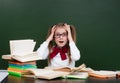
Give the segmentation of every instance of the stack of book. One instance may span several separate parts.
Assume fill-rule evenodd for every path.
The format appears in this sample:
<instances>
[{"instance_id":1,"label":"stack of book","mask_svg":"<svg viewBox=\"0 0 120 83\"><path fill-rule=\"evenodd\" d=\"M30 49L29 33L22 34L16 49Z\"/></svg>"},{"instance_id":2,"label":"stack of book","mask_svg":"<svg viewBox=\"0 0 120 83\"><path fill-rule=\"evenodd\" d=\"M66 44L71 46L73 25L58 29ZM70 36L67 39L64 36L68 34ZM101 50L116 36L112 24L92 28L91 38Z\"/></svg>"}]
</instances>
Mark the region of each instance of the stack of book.
<instances>
[{"instance_id":1,"label":"stack of book","mask_svg":"<svg viewBox=\"0 0 120 83\"><path fill-rule=\"evenodd\" d=\"M8 69L7 69L9 74L12 75L18 76L22 76L22 74L25 70L29 69L33 68L31 69L36 69L37 68L36 61L24 62L13 61L9 61L9 64Z\"/></svg>"},{"instance_id":2,"label":"stack of book","mask_svg":"<svg viewBox=\"0 0 120 83\"><path fill-rule=\"evenodd\" d=\"M37 54L38 53L33 51L35 46L36 42L35 42L31 39L25 39L23 40L10 40L10 52L11 54L4 55L3 54L2 59L8 60L8 65L9 63L8 70L8 71L10 75L21 76L22 72L23 72L28 69L29 69L33 68L31 69L37 68L36 61L36 60L40 60L42 58Z\"/></svg>"}]
</instances>

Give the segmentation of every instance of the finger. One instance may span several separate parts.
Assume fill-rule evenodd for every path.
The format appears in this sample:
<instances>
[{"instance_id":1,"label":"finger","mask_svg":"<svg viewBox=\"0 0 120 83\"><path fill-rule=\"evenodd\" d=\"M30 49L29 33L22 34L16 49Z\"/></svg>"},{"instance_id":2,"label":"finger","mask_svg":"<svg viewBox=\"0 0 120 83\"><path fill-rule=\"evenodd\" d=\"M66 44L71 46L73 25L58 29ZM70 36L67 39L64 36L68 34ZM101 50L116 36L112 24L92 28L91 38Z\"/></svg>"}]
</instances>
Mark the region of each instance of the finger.
<instances>
[{"instance_id":1,"label":"finger","mask_svg":"<svg viewBox=\"0 0 120 83\"><path fill-rule=\"evenodd\" d=\"M56 25L55 25L51 28L55 28Z\"/></svg>"},{"instance_id":2,"label":"finger","mask_svg":"<svg viewBox=\"0 0 120 83\"><path fill-rule=\"evenodd\" d=\"M64 24L67 28L68 24L67 23Z\"/></svg>"},{"instance_id":3,"label":"finger","mask_svg":"<svg viewBox=\"0 0 120 83\"><path fill-rule=\"evenodd\" d=\"M56 26L55 24L52 28L52 32L53 34L56 29L55 25Z\"/></svg>"},{"instance_id":4,"label":"finger","mask_svg":"<svg viewBox=\"0 0 120 83\"><path fill-rule=\"evenodd\" d=\"M56 25L55 24L52 28L52 30L54 30Z\"/></svg>"}]
</instances>

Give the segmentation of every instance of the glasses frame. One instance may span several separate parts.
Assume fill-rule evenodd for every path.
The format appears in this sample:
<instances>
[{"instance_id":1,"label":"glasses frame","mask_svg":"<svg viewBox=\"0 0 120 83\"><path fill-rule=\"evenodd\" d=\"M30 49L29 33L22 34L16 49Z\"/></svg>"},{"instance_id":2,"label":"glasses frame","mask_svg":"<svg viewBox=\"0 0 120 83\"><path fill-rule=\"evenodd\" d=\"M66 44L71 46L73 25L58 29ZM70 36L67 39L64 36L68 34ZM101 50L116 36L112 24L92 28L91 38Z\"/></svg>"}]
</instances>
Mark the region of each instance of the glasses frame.
<instances>
[{"instance_id":1,"label":"glasses frame","mask_svg":"<svg viewBox=\"0 0 120 83\"><path fill-rule=\"evenodd\" d=\"M66 31L65 33L60 33L62 34L58 33L54 34L54 37L57 38L66 37L68 35Z\"/></svg>"}]
</instances>

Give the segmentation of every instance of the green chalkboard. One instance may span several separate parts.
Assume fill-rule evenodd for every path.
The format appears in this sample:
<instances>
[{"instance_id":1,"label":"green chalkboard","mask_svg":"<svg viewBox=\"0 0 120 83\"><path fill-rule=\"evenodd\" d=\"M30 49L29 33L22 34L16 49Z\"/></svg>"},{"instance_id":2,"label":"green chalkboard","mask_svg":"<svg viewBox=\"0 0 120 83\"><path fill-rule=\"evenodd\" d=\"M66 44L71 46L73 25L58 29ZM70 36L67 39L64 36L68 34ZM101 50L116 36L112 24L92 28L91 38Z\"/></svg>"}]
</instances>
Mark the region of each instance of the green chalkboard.
<instances>
[{"instance_id":1,"label":"green chalkboard","mask_svg":"<svg viewBox=\"0 0 120 83\"><path fill-rule=\"evenodd\" d=\"M37 43L35 49L36 50L39 46L45 39L47 34L48 27L52 25L60 22L64 22L76 26L77 34L77 43L76 43L81 52L81 58L80 60L76 62L76 66L80 65L80 64L84 63L89 67L90 67L94 69L99 69L120 70L120 66L119 62L120 58L120 28L120 0L0 0L0 56L4 54L8 54L10 53L9 44L9 40L18 39L34 39ZM8 64L7 61L3 60L0 58L0 69L6 69ZM38 61L38 67L43 67L47 65L47 60L42 60L44 61Z\"/></svg>"}]
</instances>

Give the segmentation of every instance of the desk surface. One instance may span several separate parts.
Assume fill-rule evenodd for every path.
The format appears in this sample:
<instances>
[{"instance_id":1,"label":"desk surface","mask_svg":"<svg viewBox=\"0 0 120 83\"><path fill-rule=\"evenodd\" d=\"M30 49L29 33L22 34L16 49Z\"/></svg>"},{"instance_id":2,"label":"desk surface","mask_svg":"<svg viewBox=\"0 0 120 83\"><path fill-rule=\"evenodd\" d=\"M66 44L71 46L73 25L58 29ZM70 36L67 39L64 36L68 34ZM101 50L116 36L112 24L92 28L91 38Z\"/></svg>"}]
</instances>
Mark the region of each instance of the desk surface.
<instances>
[{"instance_id":1,"label":"desk surface","mask_svg":"<svg viewBox=\"0 0 120 83\"><path fill-rule=\"evenodd\" d=\"M102 79L98 78L90 77L85 80L75 79L61 79L47 80L37 79L31 78L27 78L19 77L8 75L8 77L2 82L5 83L120 83L120 78L116 79L117 78Z\"/></svg>"}]
</instances>

